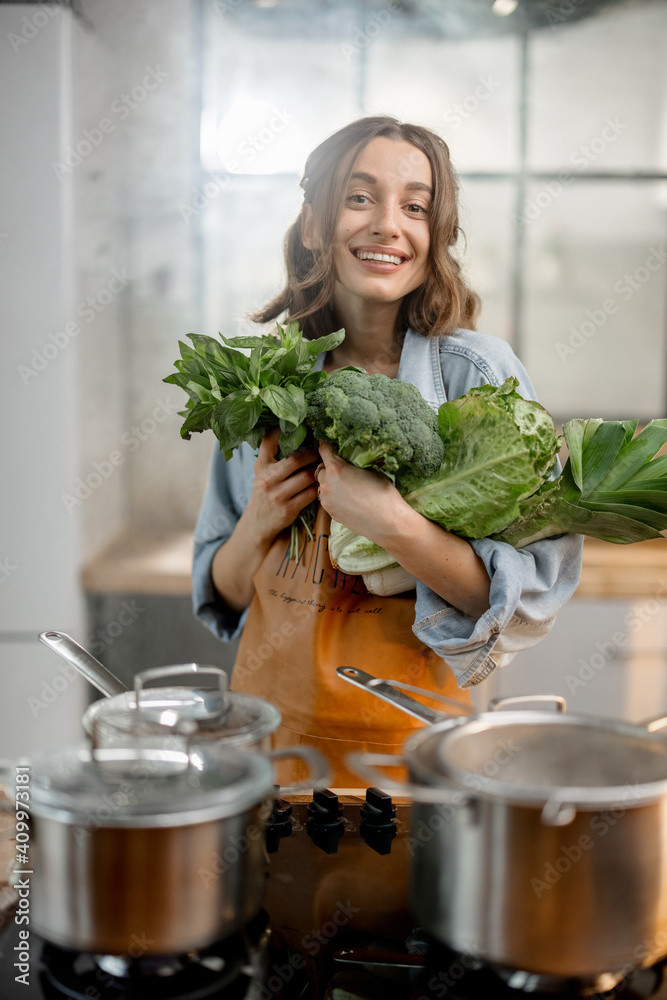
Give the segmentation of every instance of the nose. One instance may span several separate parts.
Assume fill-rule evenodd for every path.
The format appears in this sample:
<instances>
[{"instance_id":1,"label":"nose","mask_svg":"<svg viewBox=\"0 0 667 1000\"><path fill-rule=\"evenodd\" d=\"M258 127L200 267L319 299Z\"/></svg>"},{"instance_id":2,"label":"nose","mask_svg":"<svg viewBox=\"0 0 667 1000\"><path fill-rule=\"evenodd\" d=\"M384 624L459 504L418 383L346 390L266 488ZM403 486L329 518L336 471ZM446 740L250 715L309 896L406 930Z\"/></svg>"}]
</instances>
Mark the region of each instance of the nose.
<instances>
[{"instance_id":1,"label":"nose","mask_svg":"<svg viewBox=\"0 0 667 1000\"><path fill-rule=\"evenodd\" d=\"M399 237L400 233L398 207L393 201L389 201L377 202L371 224L372 234L387 239L394 239Z\"/></svg>"}]
</instances>

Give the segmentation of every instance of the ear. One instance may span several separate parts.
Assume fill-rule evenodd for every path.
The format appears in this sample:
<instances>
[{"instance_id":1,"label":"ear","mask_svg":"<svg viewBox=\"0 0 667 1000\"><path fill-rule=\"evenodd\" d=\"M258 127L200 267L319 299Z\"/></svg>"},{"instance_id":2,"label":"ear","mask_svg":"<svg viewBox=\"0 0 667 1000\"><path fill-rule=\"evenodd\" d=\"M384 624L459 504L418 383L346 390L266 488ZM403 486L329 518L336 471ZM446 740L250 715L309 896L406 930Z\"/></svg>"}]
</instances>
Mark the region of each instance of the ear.
<instances>
[{"instance_id":1,"label":"ear","mask_svg":"<svg viewBox=\"0 0 667 1000\"><path fill-rule=\"evenodd\" d=\"M302 205L301 218L301 238L303 246L311 251L318 248L318 242L316 238L316 226L311 204L306 202Z\"/></svg>"}]
</instances>

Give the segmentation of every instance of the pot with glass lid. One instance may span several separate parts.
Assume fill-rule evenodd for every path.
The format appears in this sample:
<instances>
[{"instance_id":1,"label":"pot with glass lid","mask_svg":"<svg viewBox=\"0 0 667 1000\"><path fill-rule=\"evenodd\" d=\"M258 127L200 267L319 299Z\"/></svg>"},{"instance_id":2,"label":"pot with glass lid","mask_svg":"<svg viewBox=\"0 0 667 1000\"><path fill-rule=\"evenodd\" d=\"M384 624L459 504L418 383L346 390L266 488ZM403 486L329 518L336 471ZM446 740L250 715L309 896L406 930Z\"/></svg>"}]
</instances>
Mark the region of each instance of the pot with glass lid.
<instances>
[{"instance_id":1,"label":"pot with glass lid","mask_svg":"<svg viewBox=\"0 0 667 1000\"><path fill-rule=\"evenodd\" d=\"M410 795L414 801L411 838L413 911L421 924L438 940L455 949L503 967L548 976L598 982L601 975L649 965L664 954L667 937L667 745L660 733L667 722L663 717L641 726L612 720L542 711L513 709L445 719L408 739L402 757L365 753L349 755L350 766L375 785ZM410 776L407 785L388 780L376 768L404 763ZM383 697L392 700L385 685ZM414 715L421 706L413 701Z\"/></svg>"},{"instance_id":2,"label":"pot with glass lid","mask_svg":"<svg viewBox=\"0 0 667 1000\"><path fill-rule=\"evenodd\" d=\"M175 954L201 948L246 926L260 909L264 890L264 829L274 791L272 761L265 755L165 732L164 740L130 746L121 742L69 748L23 762L22 774L29 774L31 928L59 946L110 955ZM312 772L303 785L319 787L327 780L326 760L308 746L279 751L272 757L297 756L306 762Z\"/></svg>"},{"instance_id":3,"label":"pot with glass lid","mask_svg":"<svg viewBox=\"0 0 667 1000\"><path fill-rule=\"evenodd\" d=\"M258 697L227 689L227 674L218 667L192 663L151 668L136 675L133 691L128 691L98 700L89 706L83 717L84 730L91 736L95 725L104 724L104 719L126 710L140 709L144 715L151 715L155 720L172 725L188 722L195 723L198 740L208 742L223 742L228 746L269 752L271 743L271 735L280 725L281 717L277 708L265 700ZM165 680L191 674L200 684L202 678L213 678L216 687L211 692L180 686L164 686ZM162 687L148 687L149 682L164 682Z\"/></svg>"}]
</instances>

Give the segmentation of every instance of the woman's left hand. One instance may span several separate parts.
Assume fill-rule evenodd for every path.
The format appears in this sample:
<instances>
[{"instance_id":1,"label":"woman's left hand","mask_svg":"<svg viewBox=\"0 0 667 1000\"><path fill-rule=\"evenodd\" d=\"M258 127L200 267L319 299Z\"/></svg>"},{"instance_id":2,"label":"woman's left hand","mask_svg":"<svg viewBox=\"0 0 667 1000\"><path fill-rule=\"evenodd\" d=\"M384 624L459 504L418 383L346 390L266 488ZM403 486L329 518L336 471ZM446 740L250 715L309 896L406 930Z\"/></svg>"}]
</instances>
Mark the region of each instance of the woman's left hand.
<instances>
[{"instance_id":1,"label":"woman's left hand","mask_svg":"<svg viewBox=\"0 0 667 1000\"><path fill-rule=\"evenodd\" d=\"M389 478L381 473L372 470L360 469L341 458L331 444L320 442L318 446L321 460L314 473L319 485L318 495L322 505L332 518L354 532L382 544L379 540L386 535L405 504L400 494Z\"/></svg>"}]
</instances>

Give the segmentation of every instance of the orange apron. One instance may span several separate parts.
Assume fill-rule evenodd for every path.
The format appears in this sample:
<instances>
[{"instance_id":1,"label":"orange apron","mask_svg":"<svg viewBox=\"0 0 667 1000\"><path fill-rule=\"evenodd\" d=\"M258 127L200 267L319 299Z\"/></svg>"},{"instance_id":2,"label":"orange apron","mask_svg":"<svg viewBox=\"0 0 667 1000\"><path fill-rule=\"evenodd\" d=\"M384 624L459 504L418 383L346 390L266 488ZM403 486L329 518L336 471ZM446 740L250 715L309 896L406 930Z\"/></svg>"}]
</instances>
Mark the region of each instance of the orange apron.
<instances>
[{"instance_id":1,"label":"orange apron","mask_svg":"<svg viewBox=\"0 0 667 1000\"><path fill-rule=\"evenodd\" d=\"M283 723L274 736L274 748L305 743L320 749L329 759L332 771L331 788L360 788L365 782L346 767L345 754L358 750L399 754L405 740L424 724L336 676L336 667L343 665L355 666L377 676L417 685L470 704L469 692L458 690L453 673L442 659L413 634L415 594L380 597L368 593L360 576L347 575L333 568L328 553L330 516L319 506L313 541L302 541L300 561L289 558L290 530L286 529L275 540L254 579L255 592L243 632L232 677L232 689L269 700L281 711ZM278 775L281 785L305 777L302 763L280 764Z\"/></svg>"}]
</instances>

